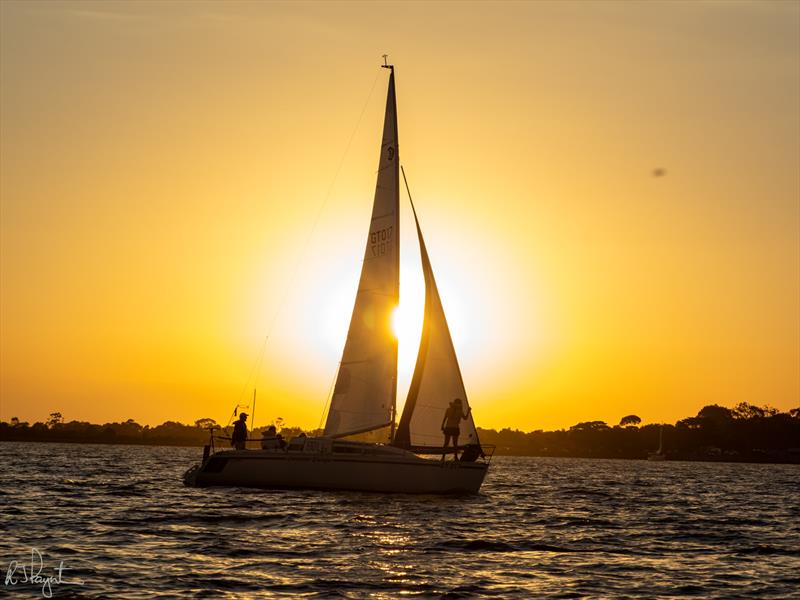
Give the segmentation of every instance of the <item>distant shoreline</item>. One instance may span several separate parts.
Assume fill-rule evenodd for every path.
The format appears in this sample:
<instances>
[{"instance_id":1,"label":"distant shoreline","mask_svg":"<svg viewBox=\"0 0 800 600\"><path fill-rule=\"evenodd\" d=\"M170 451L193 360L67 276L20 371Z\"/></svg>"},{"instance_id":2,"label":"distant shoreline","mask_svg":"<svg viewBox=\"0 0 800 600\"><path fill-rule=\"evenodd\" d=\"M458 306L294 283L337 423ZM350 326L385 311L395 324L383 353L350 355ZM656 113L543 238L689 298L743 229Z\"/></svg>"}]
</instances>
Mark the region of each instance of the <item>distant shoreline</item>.
<instances>
[{"instance_id":1,"label":"distant shoreline","mask_svg":"<svg viewBox=\"0 0 800 600\"><path fill-rule=\"evenodd\" d=\"M741 403L732 408L710 405L703 407L696 416L683 419L674 424L641 424L641 419L633 414L624 416L616 426L600 421L581 422L567 429L526 432L504 428L500 430L477 428L477 436L481 445L494 448L497 456L520 456L641 460L658 451L672 461L786 464L800 464L800 407L783 412L774 408ZM210 430L215 436L230 437L231 425L222 426L207 418L196 420L193 425L170 421L154 427L140 425L132 419L122 422L99 424L75 421L65 422L60 412L54 412L47 421L30 424L13 417L10 422L0 421L0 441L15 441L57 443L79 443L200 448L209 443ZM310 436L322 436L322 430L308 430L287 426L279 420L275 425L286 441L302 433ZM255 445L267 428L263 426L250 430L249 436ZM362 441L380 441L373 433ZM228 440L219 440L219 447L228 448ZM464 437L459 442L463 445L471 442Z\"/></svg>"},{"instance_id":2,"label":"distant shoreline","mask_svg":"<svg viewBox=\"0 0 800 600\"><path fill-rule=\"evenodd\" d=\"M177 442L173 443L167 442L157 442L115 441L85 440L55 439L14 439L0 438L0 443L26 443L59 444L90 445L113 446L134 446L163 447L202 448L204 445L190 444Z\"/></svg>"}]
</instances>

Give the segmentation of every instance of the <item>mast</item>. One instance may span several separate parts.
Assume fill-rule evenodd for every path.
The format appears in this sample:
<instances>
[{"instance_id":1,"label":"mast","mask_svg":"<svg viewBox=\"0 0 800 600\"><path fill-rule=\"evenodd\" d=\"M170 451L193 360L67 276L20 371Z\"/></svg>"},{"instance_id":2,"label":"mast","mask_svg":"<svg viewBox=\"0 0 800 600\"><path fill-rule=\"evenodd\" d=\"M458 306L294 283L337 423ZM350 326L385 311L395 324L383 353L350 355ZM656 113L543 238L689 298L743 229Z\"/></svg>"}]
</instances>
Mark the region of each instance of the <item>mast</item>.
<instances>
[{"instance_id":1,"label":"mast","mask_svg":"<svg viewBox=\"0 0 800 600\"><path fill-rule=\"evenodd\" d=\"M255 424L256 402L256 389L254 386L253 395L253 406L251 424L251 430L252 432L255 428Z\"/></svg>"},{"instance_id":2,"label":"mast","mask_svg":"<svg viewBox=\"0 0 800 600\"><path fill-rule=\"evenodd\" d=\"M394 360L395 367L392 380L391 401L391 415L390 432L388 440L390 444L395 437L396 417L397 375L397 351ZM397 199L397 205L398 217L396 226L397 251L395 254L396 269L398 274L396 295L399 306L399 260L400 256L399 237L400 232L399 211L399 176L395 177L396 185L395 196ZM394 106L395 150L396 155L394 169L397 171L400 164L399 157L399 133L397 124L396 91L393 95ZM395 85L394 80L394 64L388 64L388 54L383 54L384 64L380 67L390 69L390 87L394 89Z\"/></svg>"}]
</instances>

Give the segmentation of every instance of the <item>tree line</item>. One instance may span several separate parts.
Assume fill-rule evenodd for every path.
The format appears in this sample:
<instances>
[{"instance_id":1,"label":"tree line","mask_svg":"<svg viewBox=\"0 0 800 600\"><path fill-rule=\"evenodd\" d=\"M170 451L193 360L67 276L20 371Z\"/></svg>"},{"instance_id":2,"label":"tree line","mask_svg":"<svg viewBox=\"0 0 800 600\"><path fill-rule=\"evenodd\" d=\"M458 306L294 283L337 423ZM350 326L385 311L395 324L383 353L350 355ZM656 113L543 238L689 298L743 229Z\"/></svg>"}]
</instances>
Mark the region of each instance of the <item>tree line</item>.
<instances>
[{"instance_id":1,"label":"tree line","mask_svg":"<svg viewBox=\"0 0 800 600\"><path fill-rule=\"evenodd\" d=\"M733 408L711 405L703 407L696 416L683 419L674 424L649 424L642 427L638 415L624 416L617 425L611 426L602 421L591 421L579 423L565 430L524 432L506 428L499 431L478 429L482 444L495 444L498 454L599 458L643 459L658 450L660 443L667 458L673 460L717 460L724 461L800 463L800 409L796 408L784 413L772 407L740 403Z\"/></svg>"},{"instance_id":2,"label":"tree line","mask_svg":"<svg viewBox=\"0 0 800 600\"><path fill-rule=\"evenodd\" d=\"M567 429L552 431L539 430L527 432L506 428L499 430L478 428L481 444L495 446L497 455L643 459L658 448L661 440L666 458L676 460L710 460L800 463L800 409L795 408L785 413L771 407L741 403L732 408L710 405L703 407L696 416L683 419L674 424L650 424L642 426L638 415L625 415L618 424L612 426L602 421L581 422ZM231 426L221 427L212 419L199 419L190 425L169 421L155 427L143 426L130 419L124 422L99 424L77 421L66 422L60 412L53 412L46 421L32 424L13 418L8 422L0 421L0 441L23 441L198 446L208 443L211 429L221 437L230 436ZM300 428L287 426L279 418L274 423L283 437L287 440L303 432L310 436L322 434L319 430L304 431ZM251 431L251 437L259 439L266 426Z\"/></svg>"},{"instance_id":3,"label":"tree line","mask_svg":"<svg viewBox=\"0 0 800 600\"><path fill-rule=\"evenodd\" d=\"M215 437L229 437L233 429L232 424L223 427L210 418L197 419L193 424L185 424L174 421L167 421L160 425L152 427L138 424L132 419L122 422L97 424L81 421L65 422L60 412L53 412L46 421L32 424L21 421L15 417L8 422L0 421L0 441L29 441L75 443L108 443L175 446L200 446L209 443L212 430ZM282 426L282 419L277 419L275 424L284 438L288 439L304 431L298 427ZM263 426L250 431L250 438L260 438L268 426ZM217 440L217 444L225 445L225 440ZM319 434L318 430L306 434Z\"/></svg>"}]
</instances>

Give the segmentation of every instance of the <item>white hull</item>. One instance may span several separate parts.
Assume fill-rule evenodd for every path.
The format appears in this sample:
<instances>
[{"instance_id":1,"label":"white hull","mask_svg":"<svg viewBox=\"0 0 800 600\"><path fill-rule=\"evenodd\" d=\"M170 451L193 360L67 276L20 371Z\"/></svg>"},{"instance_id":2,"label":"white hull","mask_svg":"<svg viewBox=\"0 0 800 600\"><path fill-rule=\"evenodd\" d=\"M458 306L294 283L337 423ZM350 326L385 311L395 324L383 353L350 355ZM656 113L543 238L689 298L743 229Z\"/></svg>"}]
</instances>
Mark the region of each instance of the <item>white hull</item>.
<instances>
[{"instance_id":1,"label":"white hull","mask_svg":"<svg viewBox=\"0 0 800 600\"><path fill-rule=\"evenodd\" d=\"M426 459L398 449L378 446L384 450L379 454L369 453L369 444L364 444L364 452L331 453L248 450L216 452L202 466L193 468L185 475L185 484L192 486L233 486L267 488L293 488L366 491L373 492L423 494L477 493L488 470L488 464L484 462L463 462L451 460Z\"/></svg>"}]
</instances>

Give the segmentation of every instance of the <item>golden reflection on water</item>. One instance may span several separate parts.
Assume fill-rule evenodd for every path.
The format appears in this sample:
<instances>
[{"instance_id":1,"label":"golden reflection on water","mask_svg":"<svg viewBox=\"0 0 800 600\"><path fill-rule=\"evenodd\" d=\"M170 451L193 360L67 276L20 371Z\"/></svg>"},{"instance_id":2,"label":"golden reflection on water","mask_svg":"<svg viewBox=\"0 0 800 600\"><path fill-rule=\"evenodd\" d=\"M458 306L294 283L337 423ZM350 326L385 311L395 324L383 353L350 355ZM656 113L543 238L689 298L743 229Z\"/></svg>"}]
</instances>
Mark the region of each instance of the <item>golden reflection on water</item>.
<instances>
[{"instance_id":1,"label":"golden reflection on water","mask_svg":"<svg viewBox=\"0 0 800 600\"><path fill-rule=\"evenodd\" d=\"M525 599L553 595L620 597L712 596L719 597L787 597L796 592L787 582L795 578L800 541L795 527L797 466L520 458L496 457L481 496L444 498L304 491L257 492L239 489L186 489L180 482L181 473L196 457L197 449L72 446L4 443L0 445L0 462L6 466L0 482L4 535L0 537L0 557L24 556L33 546L73 570L70 574L86 582L83 592L92 597L189 597L204 594L214 598L312 597L342 595L355 598L440 597L444 595ZM59 473L81 471L81 480L66 481Z\"/></svg>"}]
</instances>

